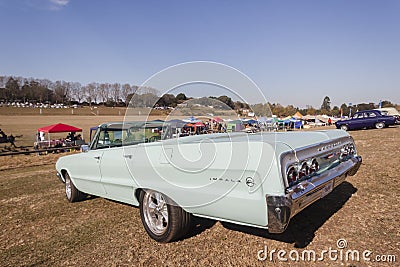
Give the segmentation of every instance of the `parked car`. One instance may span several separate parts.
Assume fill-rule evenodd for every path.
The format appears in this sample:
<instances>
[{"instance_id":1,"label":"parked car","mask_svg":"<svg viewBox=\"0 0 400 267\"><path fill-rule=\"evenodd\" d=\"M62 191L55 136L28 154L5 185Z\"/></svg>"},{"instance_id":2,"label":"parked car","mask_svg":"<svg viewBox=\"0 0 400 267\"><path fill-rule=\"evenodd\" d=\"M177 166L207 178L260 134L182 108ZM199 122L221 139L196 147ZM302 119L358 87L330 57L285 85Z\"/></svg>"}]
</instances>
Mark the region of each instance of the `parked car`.
<instances>
[{"instance_id":1,"label":"parked car","mask_svg":"<svg viewBox=\"0 0 400 267\"><path fill-rule=\"evenodd\" d=\"M61 157L56 164L57 175L65 185L66 199L71 202L84 200L88 194L98 196L139 207L142 223L149 236L159 242L169 242L183 237L190 229L192 216L202 217L266 229L271 233L281 233L285 231L291 218L311 204L330 193L350 175L354 175L360 167L362 159L357 153L352 137L345 131L338 130L299 132L284 132L280 133L264 132L252 134L242 133L218 133L169 139L168 125L159 123L136 122L132 123L108 123L99 126L87 152Z\"/></svg>"},{"instance_id":2,"label":"parked car","mask_svg":"<svg viewBox=\"0 0 400 267\"><path fill-rule=\"evenodd\" d=\"M378 110L366 110L362 111L356 112L352 118L335 122L336 129L341 129L346 131L348 130L352 130L368 128L374 128L381 129L396 124L396 118L392 116L384 115Z\"/></svg>"},{"instance_id":3,"label":"parked car","mask_svg":"<svg viewBox=\"0 0 400 267\"><path fill-rule=\"evenodd\" d=\"M396 108L392 107L385 107L387 108L382 108L374 109L380 111L382 115L387 115L395 117L396 121L396 124L400 124L400 114L398 110Z\"/></svg>"}]
</instances>

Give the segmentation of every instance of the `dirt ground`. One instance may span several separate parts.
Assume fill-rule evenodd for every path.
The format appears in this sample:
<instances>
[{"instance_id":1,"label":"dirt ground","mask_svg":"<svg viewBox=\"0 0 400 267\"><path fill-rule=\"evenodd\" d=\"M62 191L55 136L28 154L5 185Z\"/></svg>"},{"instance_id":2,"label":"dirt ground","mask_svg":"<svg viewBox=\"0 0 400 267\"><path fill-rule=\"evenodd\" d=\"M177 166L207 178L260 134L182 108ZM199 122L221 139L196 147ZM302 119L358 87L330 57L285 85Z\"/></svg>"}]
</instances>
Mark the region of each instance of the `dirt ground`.
<instances>
[{"instance_id":1,"label":"dirt ground","mask_svg":"<svg viewBox=\"0 0 400 267\"><path fill-rule=\"evenodd\" d=\"M293 261L289 259L289 253L293 256L306 250L313 250L320 256L323 250L337 249L338 260L330 260L326 253L323 261L310 263L316 266L399 266L400 258L400 222L399 195L400 179L398 169L400 158L400 127L393 127L380 130L363 130L349 132L355 139L359 154L363 156L364 161L358 173L354 176L349 178L329 195L314 204L293 218L286 232L278 235L269 234L264 230L239 226L203 219L197 219L189 236L182 240L167 244L159 244L149 238L141 224L138 208L100 198L91 198L86 201L70 204L65 200L63 184L56 178L54 164L58 157L66 154L34 155L25 155L0 157L0 266L52 265L109 266L123 265L146 266L259 266L283 265L310 266L308 261ZM388 255L395 255L395 262L364 262L361 256L364 250L373 251L369 258L375 260L377 256L388 261ZM274 263L268 258L261 260L265 255L265 248L269 249L267 255L273 250L285 250L287 262L279 261L277 255L273 253ZM347 250L357 250L360 254L360 261L346 260L344 255ZM345 239L348 245L340 250L337 244L338 239ZM45 122L48 124L57 122L56 118ZM84 123L88 125L97 124L92 120ZM341 252L344 260L339 261ZM84 125L76 123L80 128Z\"/></svg>"}]
</instances>

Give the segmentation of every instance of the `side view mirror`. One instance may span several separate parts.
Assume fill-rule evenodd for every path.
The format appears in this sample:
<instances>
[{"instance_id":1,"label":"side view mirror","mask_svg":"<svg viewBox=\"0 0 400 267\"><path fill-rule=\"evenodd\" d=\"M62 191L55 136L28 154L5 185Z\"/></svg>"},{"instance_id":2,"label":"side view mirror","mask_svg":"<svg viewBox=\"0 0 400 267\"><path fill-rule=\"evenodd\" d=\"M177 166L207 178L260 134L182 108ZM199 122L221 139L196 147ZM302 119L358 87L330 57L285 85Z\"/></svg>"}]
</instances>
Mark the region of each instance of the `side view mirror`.
<instances>
[{"instance_id":1,"label":"side view mirror","mask_svg":"<svg viewBox=\"0 0 400 267\"><path fill-rule=\"evenodd\" d=\"M82 153L83 152L88 152L89 150L89 145L81 145L80 149Z\"/></svg>"}]
</instances>

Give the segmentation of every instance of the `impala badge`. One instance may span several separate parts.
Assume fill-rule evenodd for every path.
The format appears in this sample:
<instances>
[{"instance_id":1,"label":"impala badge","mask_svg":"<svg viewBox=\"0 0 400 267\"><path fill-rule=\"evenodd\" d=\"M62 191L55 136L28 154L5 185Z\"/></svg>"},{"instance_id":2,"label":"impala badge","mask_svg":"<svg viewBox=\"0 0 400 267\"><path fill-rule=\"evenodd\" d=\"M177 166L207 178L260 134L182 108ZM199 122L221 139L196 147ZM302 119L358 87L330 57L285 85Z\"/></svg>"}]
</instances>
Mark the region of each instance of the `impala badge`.
<instances>
[{"instance_id":1,"label":"impala badge","mask_svg":"<svg viewBox=\"0 0 400 267\"><path fill-rule=\"evenodd\" d=\"M250 187L253 187L255 185L254 181L252 177L247 177L246 180L246 185Z\"/></svg>"}]
</instances>

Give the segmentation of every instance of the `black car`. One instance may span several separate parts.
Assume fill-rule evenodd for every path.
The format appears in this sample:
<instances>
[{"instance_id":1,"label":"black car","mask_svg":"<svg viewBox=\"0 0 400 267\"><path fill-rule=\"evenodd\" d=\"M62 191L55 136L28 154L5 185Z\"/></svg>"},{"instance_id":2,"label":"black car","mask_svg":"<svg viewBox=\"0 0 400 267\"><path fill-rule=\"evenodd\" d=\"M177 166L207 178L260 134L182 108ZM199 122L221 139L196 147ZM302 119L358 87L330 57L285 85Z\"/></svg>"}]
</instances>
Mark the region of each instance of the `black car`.
<instances>
[{"instance_id":1,"label":"black car","mask_svg":"<svg viewBox=\"0 0 400 267\"><path fill-rule=\"evenodd\" d=\"M381 129L387 127L391 125L395 125L396 121L396 118L392 116L384 115L378 110L366 110L360 111L355 113L353 117L349 119L337 121L335 124L337 129L347 130L351 130L369 128L374 128Z\"/></svg>"}]
</instances>

